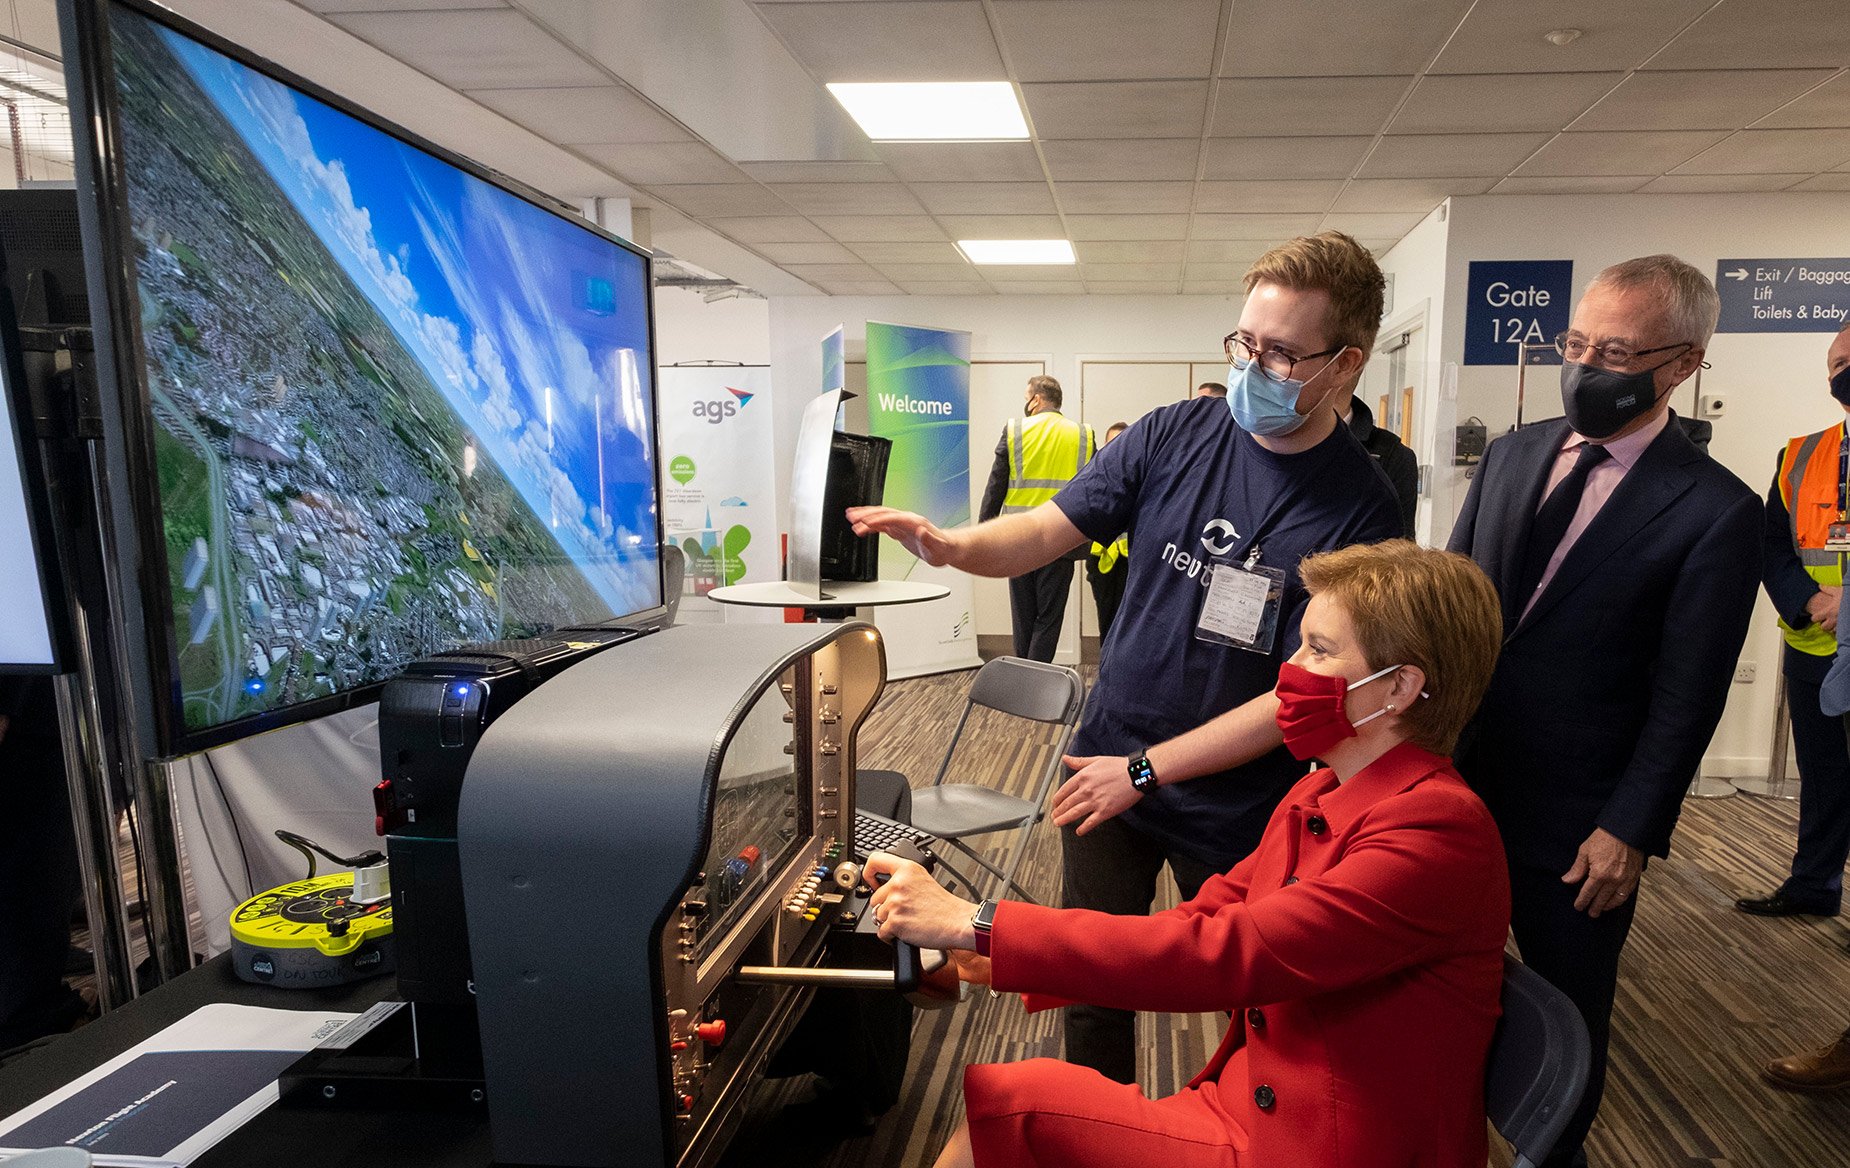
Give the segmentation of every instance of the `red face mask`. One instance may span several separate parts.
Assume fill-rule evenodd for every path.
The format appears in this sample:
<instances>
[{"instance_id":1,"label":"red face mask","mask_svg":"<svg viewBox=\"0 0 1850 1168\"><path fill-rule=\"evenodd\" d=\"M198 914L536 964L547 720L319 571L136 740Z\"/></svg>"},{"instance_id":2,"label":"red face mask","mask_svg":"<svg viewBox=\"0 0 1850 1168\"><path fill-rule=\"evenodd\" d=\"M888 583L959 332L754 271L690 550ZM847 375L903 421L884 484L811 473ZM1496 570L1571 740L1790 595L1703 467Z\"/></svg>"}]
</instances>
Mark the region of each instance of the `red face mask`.
<instances>
[{"instance_id":1,"label":"red face mask","mask_svg":"<svg viewBox=\"0 0 1850 1168\"><path fill-rule=\"evenodd\" d=\"M1299 761L1317 758L1342 740L1356 736L1356 727L1387 713L1386 707L1367 715L1358 723L1351 723L1344 706L1348 692L1395 672L1404 666L1388 667L1352 684L1341 676L1318 674L1287 661L1281 667L1275 693L1281 702L1275 720L1283 733L1285 746Z\"/></svg>"}]
</instances>

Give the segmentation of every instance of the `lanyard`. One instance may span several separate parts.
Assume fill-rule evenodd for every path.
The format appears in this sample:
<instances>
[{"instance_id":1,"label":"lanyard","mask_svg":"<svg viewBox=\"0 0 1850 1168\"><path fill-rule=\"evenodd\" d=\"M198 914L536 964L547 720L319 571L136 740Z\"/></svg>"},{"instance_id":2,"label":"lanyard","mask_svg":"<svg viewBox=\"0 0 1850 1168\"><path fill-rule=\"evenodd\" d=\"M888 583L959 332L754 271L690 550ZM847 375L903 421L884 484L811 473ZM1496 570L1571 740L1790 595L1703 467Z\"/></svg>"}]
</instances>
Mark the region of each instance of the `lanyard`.
<instances>
[{"instance_id":1,"label":"lanyard","mask_svg":"<svg viewBox=\"0 0 1850 1168\"><path fill-rule=\"evenodd\" d=\"M1850 518L1850 426L1846 426L1840 438L1839 465L1838 506L1840 521Z\"/></svg>"}]
</instances>

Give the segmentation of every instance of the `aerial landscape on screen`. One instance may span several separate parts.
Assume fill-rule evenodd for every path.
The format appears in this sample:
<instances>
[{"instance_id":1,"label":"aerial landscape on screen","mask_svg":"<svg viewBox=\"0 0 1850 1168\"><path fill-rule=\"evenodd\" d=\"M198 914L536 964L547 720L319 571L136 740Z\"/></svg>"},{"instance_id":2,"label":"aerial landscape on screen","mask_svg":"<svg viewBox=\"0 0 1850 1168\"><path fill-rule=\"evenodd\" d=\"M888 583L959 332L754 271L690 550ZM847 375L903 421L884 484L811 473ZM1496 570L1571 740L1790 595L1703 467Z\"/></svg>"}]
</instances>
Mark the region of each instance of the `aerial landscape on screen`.
<instances>
[{"instance_id":1,"label":"aerial landscape on screen","mask_svg":"<svg viewBox=\"0 0 1850 1168\"><path fill-rule=\"evenodd\" d=\"M445 649L636 613L660 604L646 261L605 239L142 16L115 7L111 27L143 357L152 412L178 674L173 680L185 727L195 730L386 680L411 660Z\"/></svg>"}]
</instances>

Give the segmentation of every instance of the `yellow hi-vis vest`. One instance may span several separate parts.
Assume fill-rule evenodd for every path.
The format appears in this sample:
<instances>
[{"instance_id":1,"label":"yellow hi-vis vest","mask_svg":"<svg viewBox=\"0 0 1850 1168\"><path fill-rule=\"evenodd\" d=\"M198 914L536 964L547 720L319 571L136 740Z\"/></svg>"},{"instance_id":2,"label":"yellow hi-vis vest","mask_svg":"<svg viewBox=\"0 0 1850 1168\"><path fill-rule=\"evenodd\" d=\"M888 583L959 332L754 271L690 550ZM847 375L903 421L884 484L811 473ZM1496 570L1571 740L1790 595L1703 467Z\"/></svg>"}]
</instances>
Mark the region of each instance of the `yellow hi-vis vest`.
<instances>
[{"instance_id":1,"label":"yellow hi-vis vest","mask_svg":"<svg viewBox=\"0 0 1850 1168\"><path fill-rule=\"evenodd\" d=\"M1066 420L1057 410L1044 410L1031 417L1010 419L1006 429L1010 474L1001 514L1025 512L1047 502L1089 462L1096 452L1096 440L1092 427Z\"/></svg>"},{"instance_id":2,"label":"yellow hi-vis vest","mask_svg":"<svg viewBox=\"0 0 1850 1168\"><path fill-rule=\"evenodd\" d=\"M1108 545L1095 542L1090 546L1090 553L1097 563L1097 571L1101 574L1109 574L1116 564L1128 556L1128 534L1122 534Z\"/></svg>"},{"instance_id":3,"label":"yellow hi-vis vest","mask_svg":"<svg viewBox=\"0 0 1850 1168\"><path fill-rule=\"evenodd\" d=\"M1843 554L1825 549L1830 524L1845 521L1840 506L1840 449L1846 429L1842 423L1822 431L1789 440L1777 477L1781 496L1789 516L1789 527L1793 545L1807 574L1821 586L1839 587L1843 582ZM1781 618L1779 626L1786 643L1798 651L1821 657L1832 656L1838 647L1836 637L1815 623L1795 630Z\"/></svg>"}]
</instances>

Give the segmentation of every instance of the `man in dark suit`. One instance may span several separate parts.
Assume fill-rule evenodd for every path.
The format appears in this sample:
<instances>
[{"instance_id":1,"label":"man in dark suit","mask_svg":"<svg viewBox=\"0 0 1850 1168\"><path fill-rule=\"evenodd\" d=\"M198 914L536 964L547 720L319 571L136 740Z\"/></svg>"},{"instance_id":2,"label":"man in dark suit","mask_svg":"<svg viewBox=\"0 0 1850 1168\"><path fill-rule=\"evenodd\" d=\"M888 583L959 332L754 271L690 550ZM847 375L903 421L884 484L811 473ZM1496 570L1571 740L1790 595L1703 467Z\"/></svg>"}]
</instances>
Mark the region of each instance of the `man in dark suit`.
<instances>
[{"instance_id":1,"label":"man in dark suit","mask_svg":"<svg viewBox=\"0 0 1850 1168\"><path fill-rule=\"evenodd\" d=\"M1524 961L1572 997L1587 1023L1593 1046L1592 1074L1583 1101L1547 1164L1585 1164L1581 1146L1600 1104L1619 957L1633 919L1635 892L1648 855L1665 856L1683 798L1724 707L1758 582L1761 505L1753 490L1694 446L1669 410L1669 393L1699 367L1718 315L1718 296L1702 273L1672 256L1651 256L1607 268L1589 286L1561 338L1564 418L1540 423L1493 442L1478 470L1449 544L1472 556L1497 583L1504 607L1505 646L1459 768L1486 799L1503 832L1512 875L1513 931Z\"/></svg>"}]
</instances>

